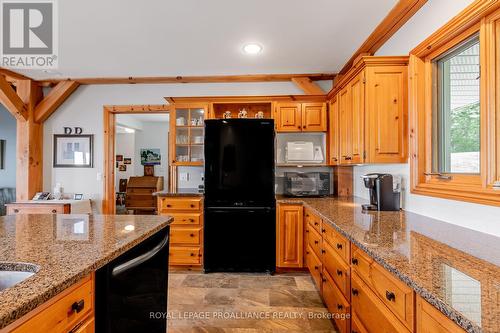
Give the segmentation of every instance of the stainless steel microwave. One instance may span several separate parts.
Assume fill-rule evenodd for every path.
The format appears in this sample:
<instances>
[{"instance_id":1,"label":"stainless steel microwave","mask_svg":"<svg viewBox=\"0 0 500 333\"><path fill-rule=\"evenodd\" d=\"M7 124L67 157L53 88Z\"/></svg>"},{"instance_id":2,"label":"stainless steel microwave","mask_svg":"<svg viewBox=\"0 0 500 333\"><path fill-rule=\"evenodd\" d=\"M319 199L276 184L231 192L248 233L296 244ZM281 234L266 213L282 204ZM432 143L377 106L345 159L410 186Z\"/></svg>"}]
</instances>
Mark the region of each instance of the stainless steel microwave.
<instances>
[{"instance_id":1,"label":"stainless steel microwave","mask_svg":"<svg viewBox=\"0 0 500 333\"><path fill-rule=\"evenodd\" d=\"M328 196L330 193L330 173L326 172L308 172L304 173L294 172L285 172L284 177L284 196L303 197L309 197Z\"/></svg>"}]
</instances>

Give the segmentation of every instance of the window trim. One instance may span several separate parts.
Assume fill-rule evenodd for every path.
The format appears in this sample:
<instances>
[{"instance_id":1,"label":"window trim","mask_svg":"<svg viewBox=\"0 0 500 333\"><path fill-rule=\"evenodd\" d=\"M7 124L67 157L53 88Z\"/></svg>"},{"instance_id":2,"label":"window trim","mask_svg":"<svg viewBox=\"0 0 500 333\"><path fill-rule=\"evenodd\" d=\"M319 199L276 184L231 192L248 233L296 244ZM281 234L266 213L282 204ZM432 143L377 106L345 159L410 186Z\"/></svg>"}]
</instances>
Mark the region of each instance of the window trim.
<instances>
[{"instance_id":1,"label":"window trim","mask_svg":"<svg viewBox=\"0 0 500 333\"><path fill-rule=\"evenodd\" d=\"M500 161L500 144L496 144L500 137L500 95L496 96L495 92L500 86L500 42L496 42L496 36L500 37L500 2L477 0L458 15L410 52L410 83L410 167L411 172L410 183L411 193L457 200L500 206L500 190L494 190L492 186L495 181L500 181L500 167L496 161ZM436 131L432 119L437 101L434 93L435 89L436 59L445 54L479 32L480 46L480 132L480 174L454 174L452 180L428 175L433 173L433 154L435 154L433 135Z\"/></svg>"}]
</instances>

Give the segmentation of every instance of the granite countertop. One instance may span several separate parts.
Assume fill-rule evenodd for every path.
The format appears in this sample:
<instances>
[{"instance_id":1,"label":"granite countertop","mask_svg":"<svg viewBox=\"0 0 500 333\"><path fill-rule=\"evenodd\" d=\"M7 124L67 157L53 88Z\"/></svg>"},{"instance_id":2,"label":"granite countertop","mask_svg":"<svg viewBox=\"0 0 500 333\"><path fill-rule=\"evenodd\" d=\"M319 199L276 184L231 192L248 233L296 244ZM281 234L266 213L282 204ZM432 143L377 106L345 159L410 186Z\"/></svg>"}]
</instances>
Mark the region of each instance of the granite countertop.
<instances>
[{"instance_id":1,"label":"granite countertop","mask_svg":"<svg viewBox=\"0 0 500 333\"><path fill-rule=\"evenodd\" d=\"M184 188L182 189L178 189L174 191L161 191L153 193L153 195L161 197L191 197L189 196L203 197L203 190L201 190L197 188Z\"/></svg>"},{"instance_id":2,"label":"granite countertop","mask_svg":"<svg viewBox=\"0 0 500 333\"><path fill-rule=\"evenodd\" d=\"M149 216L71 215L14 215L0 218L0 268L15 268L16 263L30 263L25 267L38 272L22 282L0 292L0 329L6 326L64 290L95 270L103 266L131 248L170 224L171 217L165 216Z\"/></svg>"},{"instance_id":3,"label":"granite countertop","mask_svg":"<svg viewBox=\"0 0 500 333\"><path fill-rule=\"evenodd\" d=\"M325 222L330 224L354 244L369 254L374 260L393 273L430 303L468 332L496 333L500 331L500 238L405 211L393 212L363 212L360 205L367 202L360 198L286 198L278 195L278 203L301 203L315 211Z\"/></svg>"}]
</instances>

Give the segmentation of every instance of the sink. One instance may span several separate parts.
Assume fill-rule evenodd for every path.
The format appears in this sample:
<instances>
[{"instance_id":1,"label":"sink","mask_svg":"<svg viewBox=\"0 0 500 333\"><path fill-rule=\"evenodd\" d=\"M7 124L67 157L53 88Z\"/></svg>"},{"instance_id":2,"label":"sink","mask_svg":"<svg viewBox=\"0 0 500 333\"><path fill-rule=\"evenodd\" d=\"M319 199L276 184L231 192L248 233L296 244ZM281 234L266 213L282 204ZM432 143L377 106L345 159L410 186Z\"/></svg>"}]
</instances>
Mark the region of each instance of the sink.
<instances>
[{"instance_id":1,"label":"sink","mask_svg":"<svg viewBox=\"0 0 500 333\"><path fill-rule=\"evenodd\" d=\"M0 292L21 282L37 273L39 269L39 266L33 264L27 263L13 262L0 262Z\"/></svg>"}]
</instances>

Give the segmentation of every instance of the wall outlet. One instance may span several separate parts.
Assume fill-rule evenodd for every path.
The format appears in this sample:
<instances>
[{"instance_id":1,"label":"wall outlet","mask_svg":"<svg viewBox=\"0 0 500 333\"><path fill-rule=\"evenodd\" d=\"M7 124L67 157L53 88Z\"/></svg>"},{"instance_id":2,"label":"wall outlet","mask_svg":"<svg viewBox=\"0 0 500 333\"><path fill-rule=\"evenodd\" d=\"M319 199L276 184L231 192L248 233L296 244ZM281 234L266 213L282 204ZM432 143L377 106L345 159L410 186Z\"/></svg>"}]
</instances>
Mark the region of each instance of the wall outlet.
<instances>
[{"instance_id":1,"label":"wall outlet","mask_svg":"<svg viewBox=\"0 0 500 333\"><path fill-rule=\"evenodd\" d=\"M98 181L102 181L102 173L100 172L98 172L96 176L96 180Z\"/></svg>"},{"instance_id":2,"label":"wall outlet","mask_svg":"<svg viewBox=\"0 0 500 333\"><path fill-rule=\"evenodd\" d=\"M179 180L182 181L188 181L189 179L189 173L185 172L181 172L179 175Z\"/></svg>"}]
</instances>

